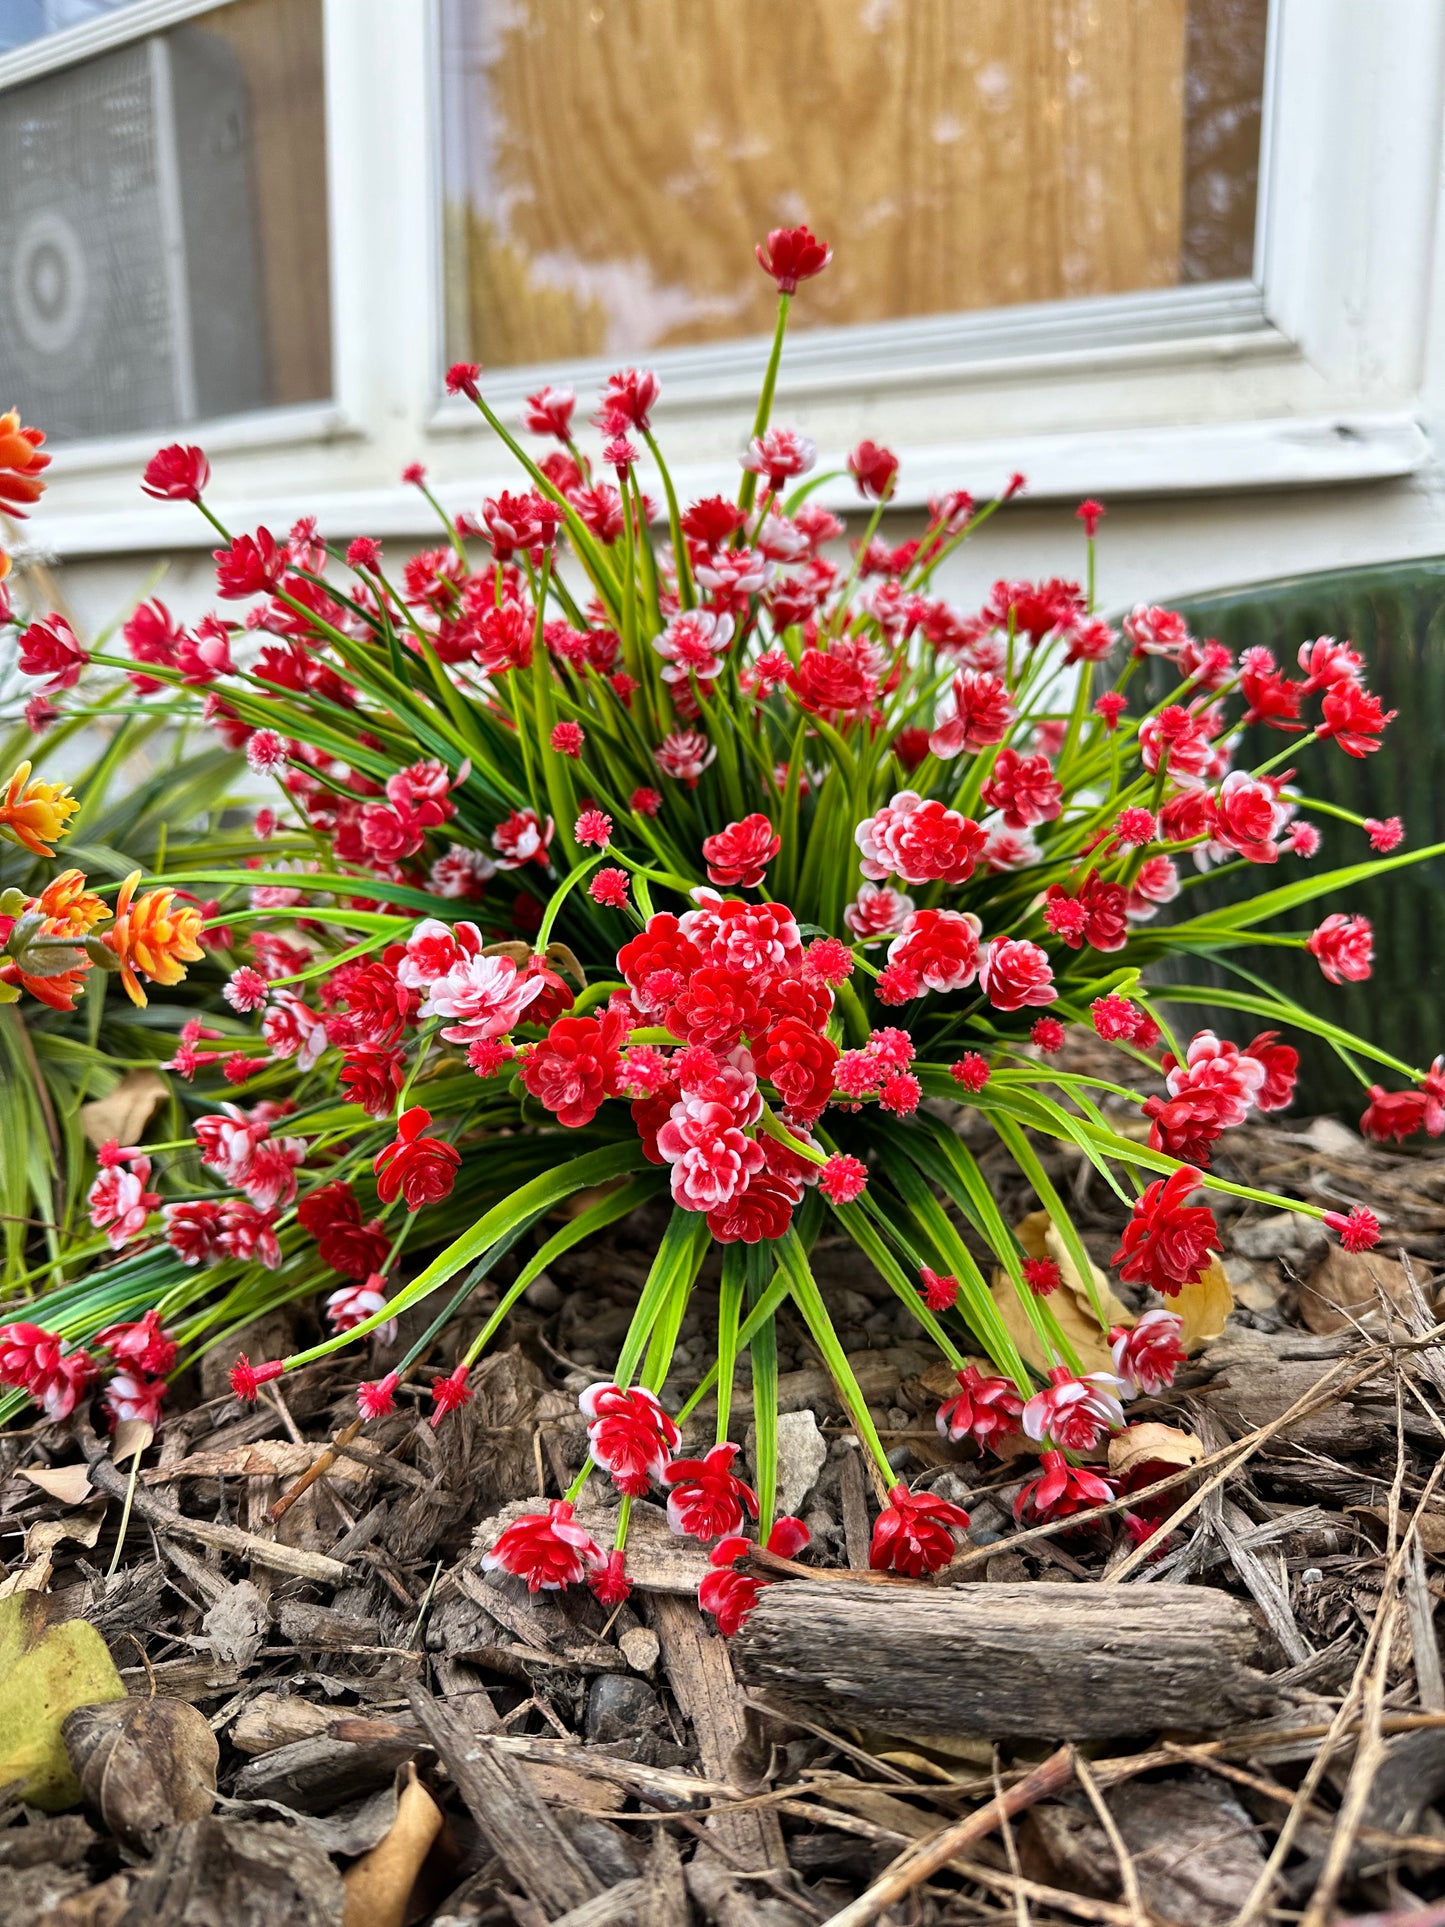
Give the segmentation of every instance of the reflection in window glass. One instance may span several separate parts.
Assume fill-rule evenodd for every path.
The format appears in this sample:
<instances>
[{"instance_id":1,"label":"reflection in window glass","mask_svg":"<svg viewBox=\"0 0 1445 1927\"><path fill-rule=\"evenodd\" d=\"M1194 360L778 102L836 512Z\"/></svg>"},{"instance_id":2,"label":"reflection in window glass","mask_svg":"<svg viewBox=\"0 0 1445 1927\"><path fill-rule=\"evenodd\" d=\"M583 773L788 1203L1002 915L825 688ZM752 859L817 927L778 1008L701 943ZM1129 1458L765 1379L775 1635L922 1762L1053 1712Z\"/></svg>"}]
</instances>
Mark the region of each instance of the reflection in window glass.
<instances>
[{"instance_id":1,"label":"reflection in window glass","mask_svg":"<svg viewBox=\"0 0 1445 1927\"><path fill-rule=\"evenodd\" d=\"M135 0L0 0L0 52L5 52L124 9Z\"/></svg>"},{"instance_id":2,"label":"reflection in window glass","mask_svg":"<svg viewBox=\"0 0 1445 1927\"><path fill-rule=\"evenodd\" d=\"M180 427L210 417L326 397L331 390L321 0L239 0L162 35L148 36L0 93L0 392L56 441Z\"/></svg>"},{"instance_id":3,"label":"reflection in window glass","mask_svg":"<svg viewBox=\"0 0 1445 1927\"><path fill-rule=\"evenodd\" d=\"M805 220L837 245L835 264L810 290L798 321L857 324L1247 276L1253 243L1267 0L787 0L441 0L448 354L513 365L600 354L618 356L765 331L771 324L771 288L744 270L755 239L770 227Z\"/></svg>"}]
</instances>

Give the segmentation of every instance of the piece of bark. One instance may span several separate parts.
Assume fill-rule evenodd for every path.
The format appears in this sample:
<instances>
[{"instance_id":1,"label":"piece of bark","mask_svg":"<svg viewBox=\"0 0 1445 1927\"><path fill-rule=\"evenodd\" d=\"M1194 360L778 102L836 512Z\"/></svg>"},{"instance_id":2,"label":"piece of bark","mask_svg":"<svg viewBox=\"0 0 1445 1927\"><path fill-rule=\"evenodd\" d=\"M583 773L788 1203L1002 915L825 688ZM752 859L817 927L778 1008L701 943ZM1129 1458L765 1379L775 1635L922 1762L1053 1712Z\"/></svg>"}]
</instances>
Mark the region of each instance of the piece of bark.
<instances>
[{"instance_id":1,"label":"piece of bark","mask_svg":"<svg viewBox=\"0 0 1445 1927\"><path fill-rule=\"evenodd\" d=\"M551 1920L599 1896L601 1884L513 1761L484 1743L460 1713L433 1698L423 1687L413 1686L409 1703L489 1846L527 1896Z\"/></svg>"},{"instance_id":2,"label":"piece of bark","mask_svg":"<svg viewBox=\"0 0 1445 1927\"><path fill-rule=\"evenodd\" d=\"M1277 1419L1320 1382L1327 1368L1314 1360L1275 1358L1267 1362L1231 1364L1225 1374L1197 1396L1205 1411L1218 1417L1233 1436L1241 1437ZM1267 1452L1293 1446L1328 1455L1358 1455L1379 1447L1394 1436L1393 1412L1367 1406L1355 1393L1289 1424L1263 1449Z\"/></svg>"},{"instance_id":3,"label":"piece of bark","mask_svg":"<svg viewBox=\"0 0 1445 1927\"><path fill-rule=\"evenodd\" d=\"M621 1883L556 1919L552 1927L632 1927L641 1917L639 1912L648 1890L645 1880L635 1878Z\"/></svg>"},{"instance_id":4,"label":"piece of bark","mask_svg":"<svg viewBox=\"0 0 1445 1927\"><path fill-rule=\"evenodd\" d=\"M849 1450L842 1459L840 1483L842 1511L848 1566L856 1570L868 1570L871 1533L867 1505L866 1484L859 1450Z\"/></svg>"},{"instance_id":5,"label":"piece of bark","mask_svg":"<svg viewBox=\"0 0 1445 1927\"><path fill-rule=\"evenodd\" d=\"M663 1664L675 1698L692 1725L703 1773L713 1780L730 1780L732 1758L745 1739L744 1700L735 1680L726 1640L705 1630L696 1604L661 1594L649 1602L653 1624L661 1644ZM749 1870L787 1867L779 1818L768 1810L717 1815L708 1824L734 1865ZM785 1591L780 1585L767 1590Z\"/></svg>"},{"instance_id":6,"label":"piece of bark","mask_svg":"<svg viewBox=\"0 0 1445 1927\"><path fill-rule=\"evenodd\" d=\"M341 1562L327 1556L271 1541L230 1526L186 1518L167 1507L138 1485L131 1501L135 1514L153 1524L162 1537L169 1535L214 1548L287 1576L333 1587L346 1583L351 1575ZM110 1496L125 1501L130 1489L130 1478L106 1456L104 1446L91 1458L90 1443L82 1436L82 1447L90 1460L92 1484Z\"/></svg>"},{"instance_id":7,"label":"piece of bark","mask_svg":"<svg viewBox=\"0 0 1445 1927\"><path fill-rule=\"evenodd\" d=\"M227 1927L342 1927L344 1898L341 1879L325 1852L295 1828L212 1817L177 1828L160 1837L150 1866L136 1878L123 1919L124 1927L191 1927L200 1922L225 1922Z\"/></svg>"},{"instance_id":8,"label":"piece of bark","mask_svg":"<svg viewBox=\"0 0 1445 1927\"><path fill-rule=\"evenodd\" d=\"M249 1757L260 1756L303 1740L324 1735L338 1716L336 1712L299 1696L270 1692L260 1694L246 1705L233 1722L228 1737L233 1749Z\"/></svg>"},{"instance_id":9,"label":"piece of bark","mask_svg":"<svg viewBox=\"0 0 1445 1927\"><path fill-rule=\"evenodd\" d=\"M276 1622L284 1638L296 1646L341 1649L374 1646L380 1641L379 1625L375 1618L354 1616L307 1602L293 1600L281 1602L275 1612Z\"/></svg>"},{"instance_id":10,"label":"piece of bark","mask_svg":"<svg viewBox=\"0 0 1445 1927\"><path fill-rule=\"evenodd\" d=\"M791 1582L767 1587L732 1647L738 1677L749 1686L774 1689L834 1720L919 1737L1111 1738L1170 1727L1193 1730L1220 1728L1267 1710L1277 1698L1267 1679L1248 1665L1258 1638L1249 1612L1240 1602L1215 1589L1161 1585L1116 1588L990 1584L878 1589L847 1581L837 1583Z\"/></svg>"},{"instance_id":11,"label":"piece of bark","mask_svg":"<svg viewBox=\"0 0 1445 1927\"><path fill-rule=\"evenodd\" d=\"M273 1749L251 1760L237 1775L234 1790L236 1798L274 1800L303 1812L328 1812L345 1801L370 1793L391 1782L398 1767L418 1753L421 1736L408 1734L353 1744L322 1734Z\"/></svg>"}]
</instances>

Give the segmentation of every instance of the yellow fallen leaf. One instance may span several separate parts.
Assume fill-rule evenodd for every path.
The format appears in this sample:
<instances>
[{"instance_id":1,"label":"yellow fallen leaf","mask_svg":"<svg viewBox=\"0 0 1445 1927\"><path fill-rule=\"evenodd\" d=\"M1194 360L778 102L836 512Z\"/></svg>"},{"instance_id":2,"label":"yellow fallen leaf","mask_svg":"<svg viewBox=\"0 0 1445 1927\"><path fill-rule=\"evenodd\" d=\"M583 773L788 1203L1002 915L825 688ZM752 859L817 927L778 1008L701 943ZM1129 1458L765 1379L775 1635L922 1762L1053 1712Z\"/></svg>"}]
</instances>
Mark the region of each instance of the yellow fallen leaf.
<instances>
[{"instance_id":1,"label":"yellow fallen leaf","mask_svg":"<svg viewBox=\"0 0 1445 1927\"><path fill-rule=\"evenodd\" d=\"M124 1699L126 1693L105 1643L94 1627L79 1619L48 1625L46 1600L34 1592L19 1592L0 1602L0 1785L14 1785L24 1800L47 1811L60 1811L79 1802L80 1788L64 1746L62 1728L67 1715L80 1706Z\"/></svg>"},{"instance_id":2,"label":"yellow fallen leaf","mask_svg":"<svg viewBox=\"0 0 1445 1927\"><path fill-rule=\"evenodd\" d=\"M413 1763L406 1764L406 1779L391 1828L379 1844L347 1870L345 1877L344 1927L402 1927L416 1878L442 1826L444 1816L417 1778Z\"/></svg>"},{"instance_id":3,"label":"yellow fallen leaf","mask_svg":"<svg viewBox=\"0 0 1445 1927\"><path fill-rule=\"evenodd\" d=\"M1110 1438L1108 1449L1108 1462L1111 1473L1124 1477L1144 1465L1157 1465L1171 1470L1180 1469L1197 1463L1204 1453L1202 1442L1193 1434L1156 1422L1141 1422Z\"/></svg>"},{"instance_id":4,"label":"yellow fallen leaf","mask_svg":"<svg viewBox=\"0 0 1445 1927\"><path fill-rule=\"evenodd\" d=\"M1183 1319L1181 1342L1187 1352L1193 1352L1209 1340L1221 1335L1234 1304L1233 1293L1218 1257L1211 1259L1209 1267L1199 1280L1166 1301L1167 1308Z\"/></svg>"}]
</instances>

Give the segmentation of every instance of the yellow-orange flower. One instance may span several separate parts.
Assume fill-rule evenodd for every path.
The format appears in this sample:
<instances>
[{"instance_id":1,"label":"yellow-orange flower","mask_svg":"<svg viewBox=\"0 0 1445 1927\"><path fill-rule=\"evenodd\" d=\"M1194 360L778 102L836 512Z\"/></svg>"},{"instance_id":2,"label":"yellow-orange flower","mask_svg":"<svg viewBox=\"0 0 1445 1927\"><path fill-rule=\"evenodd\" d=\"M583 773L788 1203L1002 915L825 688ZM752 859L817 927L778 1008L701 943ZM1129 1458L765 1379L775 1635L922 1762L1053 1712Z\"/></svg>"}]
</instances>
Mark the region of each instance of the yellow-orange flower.
<instances>
[{"instance_id":1,"label":"yellow-orange flower","mask_svg":"<svg viewBox=\"0 0 1445 1927\"><path fill-rule=\"evenodd\" d=\"M54 855L52 845L66 833L67 820L79 807L79 800L72 795L68 784L30 779L31 763L27 760L19 765L9 780L0 807L0 829L35 855L46 857Z\"/></svg>"},{"instance_id":2,"label":"yellow-orange flower","mask_svg":"<svg viewBox=\"0 0 1445 1927\"><path fill-rule=\"evenodd\" d=\"M132 872L122 884L116 902L114 926L101 939L120 961L121 981L133 1002L144 1007L148 1000L136 972L165 987L179 983L186 975L185 964L202 959L203 953L199 940L204 917L195 905L174 906L174 891L156 888L137 898L134 894L141 872Z\"/></svg>"},{"instance_id":3,"label":"yellow-orange flower","mask_svg":"<svg viewBox=\"0 0 1445 1927\"><path fill-rule=\"evenodd\" d=\"M41 430L21 427L18 411L13 409L0 415L0 509L14 516L23 517L27 508L39 499L45 486L40 476L52 458L39 452L45 438Z\"/></svg>"},{"instance_id":4,"label":"yellow-orange flower","mask_svg":"<svg viewBox=\"0 0 1445 1927\"><path fill-rule=\"evenodd\" d=\"M101 897L86 888L87 880L83 872L73 868L60 873L48 883L38 898L32 900L29 907L47 918L47 935L77 939L84 938L99 922L109 919L112 913Z\"/></svg>"}]
</instances>

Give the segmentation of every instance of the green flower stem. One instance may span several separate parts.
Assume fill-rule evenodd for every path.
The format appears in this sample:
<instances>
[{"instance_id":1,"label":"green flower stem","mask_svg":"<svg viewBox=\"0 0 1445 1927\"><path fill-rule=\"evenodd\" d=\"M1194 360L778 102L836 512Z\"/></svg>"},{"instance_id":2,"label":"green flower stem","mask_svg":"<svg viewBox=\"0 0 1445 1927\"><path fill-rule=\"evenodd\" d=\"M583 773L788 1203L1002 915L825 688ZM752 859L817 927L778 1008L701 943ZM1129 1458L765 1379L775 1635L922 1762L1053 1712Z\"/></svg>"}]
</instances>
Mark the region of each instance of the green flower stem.
<instances>
[{"instance_id":1,"label":"green flower stem","mask_svg":"<svg viewBox=\"0 0 1445 1927\"><path fill-rule=\"evenodd\" d=\"M728 1437L738 1344L738 1331L747 1265L743 1247L735 1243L724 1247L718 1318L718 1351L716 1371L718 1398L716 1443L724 1443Z\"/></svg>"},{"instance_id":2,"label":"green flower stem","mask_svg":"<svg viewBox=\"0 0 1445 1927\"><path fill-rule=\"evenodd\" d=\"M780 1263L789 1280L789 1290L819 1350L860 1439L868 1453L886 1491L896 1480L865 1399L837 1335L797 1235L791 1230L778 1242Z\"/></svg>"},{"instance_id":3,"label":"green flower stem","mask_svg":"<svg viewBox=\"0 0 1445 1927\"><path fill-rule=\"evenodd\" d=\"M601 853L579 860L551 895L534 943L534 949L539 953L544 953L550 940L556 920L567 897L582 880L602 863L608 852Z\"/></svg>"},{"instance_id":4,"label":"green flower stem","mask_svg":"<svg viewBox=\"0 0 1445 1927\"><path fill-rule=\"evenodd\" d=\"M770 418L787 326L791 297L780 291L772 345L752 430L752 440L760 437L766 430ZM755 499L758 477L756 472L744 471L738 497L738 505L745 515L751 511Z\"/></svg>"}]
</instances>

